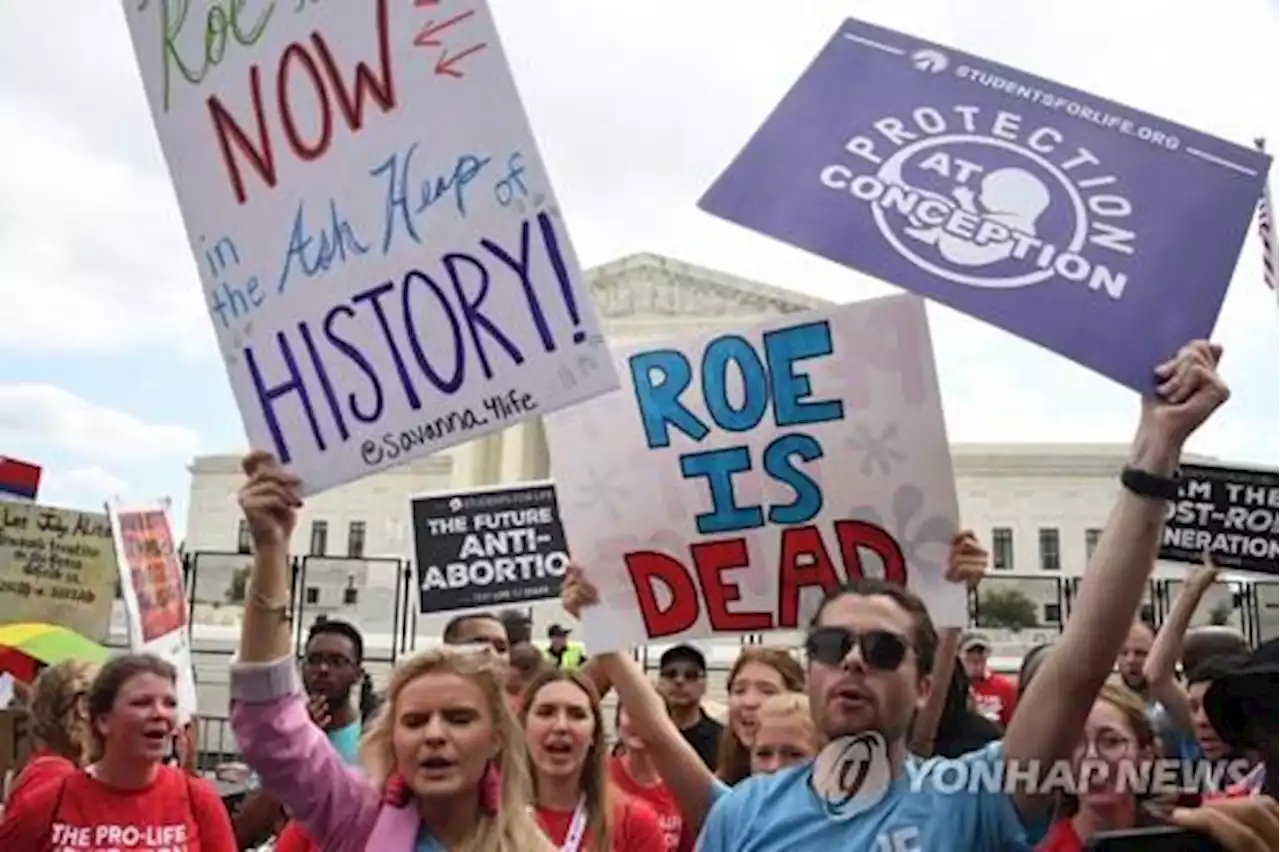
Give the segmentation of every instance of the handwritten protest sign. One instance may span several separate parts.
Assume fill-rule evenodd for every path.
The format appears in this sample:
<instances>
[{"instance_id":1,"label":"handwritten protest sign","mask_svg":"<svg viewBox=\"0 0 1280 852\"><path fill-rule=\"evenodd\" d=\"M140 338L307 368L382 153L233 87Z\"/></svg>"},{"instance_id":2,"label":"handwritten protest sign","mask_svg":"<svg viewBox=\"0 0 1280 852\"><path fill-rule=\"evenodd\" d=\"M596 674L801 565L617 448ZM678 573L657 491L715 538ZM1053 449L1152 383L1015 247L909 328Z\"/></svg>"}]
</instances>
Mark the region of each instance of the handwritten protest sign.
<instances>
[{"instance_id":1,"label":"handwritten protest sign","mask_svg":"<svg viewBox=\"0 0 1280 852\"><path fill-rule=\"evenodd\" d=\"M700 204L707 211L984 319L1139 391L1152 390L1154 366L1170 357L1187 341L1210 336L1270 164L1267 156L1099 97L912 36L849 19L838 31Z\"/></svg>"},{"instance_id":2,"label":"handwritten protest sign","mask_svg":"<svg viewBox=\"0 0 1280 852\"><path fill-rule=\"evenodd\" d=\"M170 662L178 670L178 697L180 718L185 722L196 711L196 695L189 636L189 612L183 581L182 568L173 540L165 506L159 503L132 505L115 504L108 506L112 530L121 565L120 578L128 624L130 648L136 652L154 654Z\"/></svg>"},{"instance_id":3,"label":"handwritten protest sign","mask_svg":"<svg viewBox=\"0 0 1280 852\"><path fill-rule=\"evenodd\" d=\"M53 624L64 627L95 641L104 640L109 629L114 589L118 572L109 523L105 515L0 500L0 622Z\"/></svg>"},{"instance_id":4,"label":"handwritten protest sign","mask_svg":"<svg viewBox=\"0 0 1280 852\"><path fill-rule=\"evenodd\" d=\"M604 603L585 624L588 644L598 651L653 639L790 629L804 624L825 591L858 576L882 576L918 592L940 624L962 625L966 616L963 592L941 579L951 539L957 528L957 502L924 303L914 296L897 296L840 307L821 314L789 315L747 330L651 345L619 354L623 389L548 418L547 433L569 550L598 586Z\"/></svg>"},{"instance_id":5,"label":"handwritten protest sign","mask_svg":"<svg viewBox=\"0 0 1280 852\"><path fill-rule=\"evenodd\" d=\"M421 613L447 612L503 604L524 603L558 597L568 558L553 485L549 482L535 482L512 486L415 496L411 502Z\"/></svg>"},{"instance_id":6,"label":"handwritten protest sign","mask_svg":"<svg viewBox=\"0 0 1280 852\"><path fill-rule=\"evenodd\" d=\"M1280 525L1280 486L1276 470L1191 464L1181 466L1180 497L1169 507L1158 558L1199 564L1207 549L1221 568L1277 575Z\"/></svg>"},{"instance_id":7,"label":"handwritten protest sign","mask_svg":"<svg viewBox=\"0 0 1280 852\"><path fill-rule=\"evenodd\" d=\"M485 0L293 3L124 1L141 73L200 273L204 293L250 443L274 454L302 479L305 495L459 444L618 386L592 304Z\"/></svg>"}]
</instances>

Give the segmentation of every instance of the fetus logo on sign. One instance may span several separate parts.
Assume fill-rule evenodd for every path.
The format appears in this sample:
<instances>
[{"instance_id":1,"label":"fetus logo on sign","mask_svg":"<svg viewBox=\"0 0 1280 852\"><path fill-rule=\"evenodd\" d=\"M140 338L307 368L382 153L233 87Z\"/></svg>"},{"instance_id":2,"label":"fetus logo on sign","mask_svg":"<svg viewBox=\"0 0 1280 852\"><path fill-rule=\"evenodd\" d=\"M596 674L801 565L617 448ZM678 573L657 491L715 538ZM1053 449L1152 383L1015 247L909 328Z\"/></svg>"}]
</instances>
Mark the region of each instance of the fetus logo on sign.
<instances>
[{"instance_id":1,"label":"fetus logo on sign","mask_svg":"<svg viewBox=\"0 0 1280 852\"><path fill-rule=\"evenodd\" d=\"M1129 221L1134 205L1123 192L1122 181L1089 149L1072 144L1066 131L1008 110L991 110L963 103L943 106L920 106L903 114L882 116L846 140L840 157L821 170L818 178L826 189L848 194L851 203L867 205L881 235L896 253L920 269L955 284L992 289L1020 288L1052 282L1084 287L1119 301L1127 284L1126 263L1134 257L1138 238Z\"/></svg>"}]
</instances>

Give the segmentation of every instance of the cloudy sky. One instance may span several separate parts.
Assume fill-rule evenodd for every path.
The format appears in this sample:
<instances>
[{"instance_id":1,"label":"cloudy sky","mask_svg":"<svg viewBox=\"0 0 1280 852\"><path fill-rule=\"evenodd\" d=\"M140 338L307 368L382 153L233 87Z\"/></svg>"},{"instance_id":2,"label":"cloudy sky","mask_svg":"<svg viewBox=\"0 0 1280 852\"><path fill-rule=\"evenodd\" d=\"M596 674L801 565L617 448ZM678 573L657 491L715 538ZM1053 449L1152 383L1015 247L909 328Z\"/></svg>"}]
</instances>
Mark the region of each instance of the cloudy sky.
<instances>
[{"instance_id":1,"label":"cloudy sky","mask_svg":"<svg viewBox=\"0 0 1280 852\"><path fill-rule=\"evenodd\" d=\"M913 32L1246 144L1261 133L1279 140L1275 0L1191 0L1174 14L1168 2L1096 0L909 0L807 0L786 4L742 0L493 0L498 22L579 254L587 266L648 250L842 302L890 292L892 288L702 214L694 204L846 15ZM0 8L0 344L0 452L46 465L45 502L94 507L113 494L174 497L176 526L185 526L186 466L195 454L240 451L245 439L216 346L118 3L101 0L22 1ZM932 313L950 435L957 441L1127 441L1138 406L1133 394L994 328L934 306ZM1250 233L1217 330L1236 397L1192 447L1197 451L1274 465L1278 455L1277 303L1262 285L1258 243Z\"/></svg>"}]
</instances>

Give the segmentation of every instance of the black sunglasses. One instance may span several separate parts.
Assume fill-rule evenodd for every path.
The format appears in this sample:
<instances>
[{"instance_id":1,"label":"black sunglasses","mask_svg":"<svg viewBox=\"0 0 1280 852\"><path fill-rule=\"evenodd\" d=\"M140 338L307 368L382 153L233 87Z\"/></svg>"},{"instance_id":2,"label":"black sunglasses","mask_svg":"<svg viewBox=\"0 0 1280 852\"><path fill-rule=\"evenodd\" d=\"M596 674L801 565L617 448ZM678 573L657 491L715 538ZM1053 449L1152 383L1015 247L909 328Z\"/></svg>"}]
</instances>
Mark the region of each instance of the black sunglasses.
<instances>
[{"instance_id":1,"label":"black sunglasses","mask_svg":"<svg viewBox=\"0 0 1280 852\"><path fill-rule=\"evenodd\" d=\"M660 678L668 680L681 680L691 682L696 682L701 680L703 676L703 672L695 667L683 668L676 666L672 666L661 669L659 673Z\"/></svg>"},{"instance_id":2,"label":"black sunglasses","mask_svg":"<svg viewBox=\"0 0 1280 852\"><path fill-rule=\"evenodd\" d=\"M881 630L874 630L858 633L836 626L818 627L810 632L806 640L805 647L808 657L829 666L840 666L855 646L859 648L861 657L870 668L883 671L894 671L901 665L910 646L908 640L897 633Z\"/></svg>"}]
</instances>

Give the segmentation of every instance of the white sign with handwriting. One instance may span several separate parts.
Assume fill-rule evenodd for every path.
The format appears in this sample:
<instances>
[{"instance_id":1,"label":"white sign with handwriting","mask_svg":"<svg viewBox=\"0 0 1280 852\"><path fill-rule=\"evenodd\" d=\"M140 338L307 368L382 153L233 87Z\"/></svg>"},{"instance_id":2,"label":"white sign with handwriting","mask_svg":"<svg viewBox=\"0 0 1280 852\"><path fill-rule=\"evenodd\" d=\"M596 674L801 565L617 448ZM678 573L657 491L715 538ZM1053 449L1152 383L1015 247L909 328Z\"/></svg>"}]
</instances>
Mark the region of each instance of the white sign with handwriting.
<instances>
[{"instance_id":1,"label":"white sign with handwriting","mask_svg":"<svg viewBox=\"0 0 1280 852\"><path fill-rule=\"evenodd\" d=\"M305 495L317 492L607 392L618 385L617 376L485 0L330 2L124 0L124 5L143 79L199 269L203 292L252 446L271 451L302 480Z\"/></svg>"}]
</instances>

